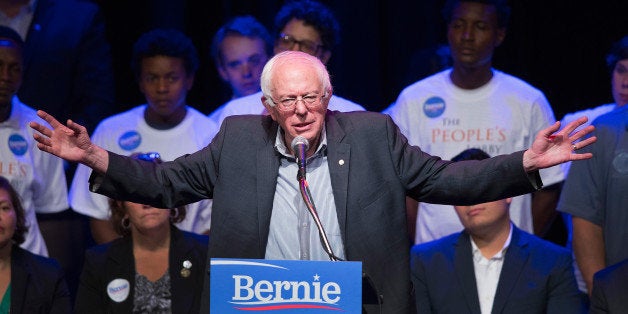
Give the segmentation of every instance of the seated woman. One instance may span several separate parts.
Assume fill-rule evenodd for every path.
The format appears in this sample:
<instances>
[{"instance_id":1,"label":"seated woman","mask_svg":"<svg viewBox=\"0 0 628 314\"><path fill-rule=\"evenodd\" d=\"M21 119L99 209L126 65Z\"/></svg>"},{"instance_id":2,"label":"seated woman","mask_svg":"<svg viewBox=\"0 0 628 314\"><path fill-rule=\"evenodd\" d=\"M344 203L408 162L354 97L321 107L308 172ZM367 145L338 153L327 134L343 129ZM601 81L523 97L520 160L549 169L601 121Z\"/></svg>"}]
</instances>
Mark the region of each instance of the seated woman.
<instances>
[{"instance_id":1,"label":"seated woman","mask_svg":"<svg viewBox=\"0 0 628 314\"><path fill-rule=\"evenodd\" d=\"M16 191L5 177L0 176L0 309L0 313L71 313L71 306L70 295L62 269L54 259L36 255L19 247L24 240L28 229L25 223L25 213Z\"/></svg>"},{"instance_id":2,"label":"seated woman","mask_svg":"<svg viewBox=\"0 0 628 314\"><path fill-rule=\"evenodd\" d=\"M198 313L200 309L200 301L204 280L207 275L207 258L208 237L180 230L172 224L184 219L186 212L185 207L170 209L161 209L128 201L110 200L111 214L111 222L122 237L108 243L89 249L86 253L86 257L80 280L75 309L76 313ZM135 159L146 160L157 163L161 162L157 153L135 155Z\"/></svg>"}]
</instances>

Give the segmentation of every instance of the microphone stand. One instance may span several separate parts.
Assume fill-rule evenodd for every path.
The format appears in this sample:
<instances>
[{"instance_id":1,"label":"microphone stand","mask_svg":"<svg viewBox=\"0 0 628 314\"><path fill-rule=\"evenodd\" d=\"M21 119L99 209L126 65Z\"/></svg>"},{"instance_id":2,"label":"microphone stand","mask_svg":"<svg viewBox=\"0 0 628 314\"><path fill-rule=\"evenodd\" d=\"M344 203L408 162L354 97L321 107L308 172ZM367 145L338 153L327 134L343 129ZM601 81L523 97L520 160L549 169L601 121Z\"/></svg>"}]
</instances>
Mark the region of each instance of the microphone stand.
<instances>
[{"instance_id":1,"label":"microphone stand","mask_svg":"<svg viewBox=\"0 0 628 314\"><path fill-rule=\"evenodd\" d=\"M315 206L313 202L309 187L304 175L299 175L298 178L301 195L318 229L321 242L325 251L328 255L331 261L341 261L342 259L338 257L334 254L321 222L316 210Z\"/></svg>"},{"instance_id":2,"label":"microphone stand","mask_svg":"<svg viewBox=\"0 0 628 314\"><path fill-rule=\"evenodd\" d=\"M344 261L334 254L314 205L309 189L309 187L304 174L298 174L297 177L301 194L304 201L317 226L322 244L331 261ZM362 298L363 308L365 304L371 304L378 305L379 313L382 313L382 301L381 297L375 288L368 274L363 271L362 274Z\"/></svg>"},{"instance_id":3,"label":"microphone stand","mask_svg":"<svg viewBox=\"0 0 628 314\"><path fill-rule=\"evenodd\" d=\"M344 261L334 254L319 217L316 210L309 188L306 178L305 168L304 166L299 169L297 174L297 178L301 195L307 208L316 224L321 242L325 251L328 255L331 261ZM375 288L369 276L363 271L362 274L362 294L363 312L365 304L374 304L379 306L379 313L382 313L382 301L381 297ZM297 156L297 162L301 162L305 163L304 152L302 156Z\"/></svg>"}]
</instances>

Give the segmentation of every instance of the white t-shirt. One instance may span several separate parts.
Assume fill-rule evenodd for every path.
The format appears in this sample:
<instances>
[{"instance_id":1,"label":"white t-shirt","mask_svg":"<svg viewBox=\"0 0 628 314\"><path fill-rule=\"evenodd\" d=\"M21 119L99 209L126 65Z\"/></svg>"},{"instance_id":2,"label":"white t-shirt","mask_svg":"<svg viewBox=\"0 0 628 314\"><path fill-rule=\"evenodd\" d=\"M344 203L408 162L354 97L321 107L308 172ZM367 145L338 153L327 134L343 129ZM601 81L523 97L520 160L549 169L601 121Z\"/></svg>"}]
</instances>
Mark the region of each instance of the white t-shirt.
<instances>
[{"instance_id":1,"label":"white t-shirt","mask_svg":"<svg viewBox=\"0 0 628 314\"><path fill-rule=\"evenodd\" d=\"M210 118L219 126L226 117L234 115L259 114L266 114L266 111L261 99L264 93L260 92L232 100L224 104L209 115ZM328 110L345 112L356 111L366 111L362 106L348 100L332 94L328 107Z\"/></svg>"},{"instance_id":2,"label":"white t-shirt","mask_svg":"<svg viewBox=\"0 0 628 314\"><path fill-rule=\"evenodd\" d=\"M20 102L15 95L12 100L12 111L8 120L0 123L0 175L8 179L11 184L21 197L25 215L28 231L25 236L25 242L20 246L33 253L48 257L48 251L37 222L36 213L52 213L59 212L68 208L66 179L61 158L39 150L33 138L34 131L28 126L28 122L35 121L43 125L49 125L37 116L35 110Z\"/></svg>"},{"instance_id":3,"label":"white t-shirt","mask_svg":"<svg viewBox=\"0 0 628 314\"><path fill-rule=\"evenodd\" d=\"M122 155L130 155L136 152L144 153L151 152L159 152L163 161L169 161L185 154L196 152L209 144L217 132L217 127L209 118L193 108L187 107L187 115L180 124L173 128L165 130L154 129L147 124L144 118L144 111L148 105L141 105L130 110L110 117L102 121L96 128L92 137L92 142L112 152ZM74 176L69 193L70 204L75 211L97 219L105 220L110 218L108 198L102 195L90 192L88 180L92 170L84 165L79 165ZM176 225L183 230L199 233L205 232L210 229L211 200L205 200L188 205L186 218Z\"/></svg>"},{"instance_id":4,"label":"white t-shirt","mask_svg":"<svg viewBox=\"0 0 628 314\"><path fill-rule=\"evenodd\" d=\"M404 89L394 104L386 110L396 123L412 145L416 145L429 154L449 160L467 148L478 148L493 156L528 149L539 131L554 123L555 119L551 108L543 93L522 80L493 69L494 76L486 85L473 90L466 90L456 87L450 80L451 68L417 82ZM420 203L416 228L416 243L424 243L462 230L463 228L452 206ZM518 227L533 234L530 194L513 198L510 208L511 219ZM564 174L560 167L556 166L551 168L541 170L541 175L544 185L548 186L564 180Z\"/></svg>"}]
</instances>

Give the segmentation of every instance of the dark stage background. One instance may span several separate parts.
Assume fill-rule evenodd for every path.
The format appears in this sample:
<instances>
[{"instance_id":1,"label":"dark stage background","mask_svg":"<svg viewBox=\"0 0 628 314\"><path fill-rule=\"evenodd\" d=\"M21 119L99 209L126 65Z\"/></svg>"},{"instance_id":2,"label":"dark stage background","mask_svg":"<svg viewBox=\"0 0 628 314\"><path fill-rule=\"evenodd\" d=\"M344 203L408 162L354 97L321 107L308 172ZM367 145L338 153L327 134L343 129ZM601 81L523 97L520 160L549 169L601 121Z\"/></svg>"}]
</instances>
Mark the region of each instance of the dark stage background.
<instances>
[{"instance_id":1,"label":"dark stage background","mask_svg":"<svg viewBox=\"0 0 628 314\"><path fill-rule=\"evenodd\" d=\"M628 33L628 0L610 0L581 3L572 1L534 0L511 0L512 14L506 39L503 45L496 50L494 67L524 79L544 92L550 101L558 120L566 113L612 101L609 74L606 69L604 57L612 43ZM329 67L336 93L363 105L368 110L381 111L393 102L404 87L428 74L428 67L424 55L426 49L445 42L445 26L440 11L444 0L397 1L357 1L322 1L332 8L341 24L342 44L333 51ZM233 15L253 14L273 32L273 18L283 1L139 0L97 0L106 17L108 37L112 46L117 87L118 112L144 102L129 69L129 60L132 44L142 32L156 26L179 28L193 39L199 52L201 65L195 85L188 98L189 104L207 114L227 100L228 92L218 77L212 61L208 58L208 45L215 31Z\"/></svg>"}]
</instances>

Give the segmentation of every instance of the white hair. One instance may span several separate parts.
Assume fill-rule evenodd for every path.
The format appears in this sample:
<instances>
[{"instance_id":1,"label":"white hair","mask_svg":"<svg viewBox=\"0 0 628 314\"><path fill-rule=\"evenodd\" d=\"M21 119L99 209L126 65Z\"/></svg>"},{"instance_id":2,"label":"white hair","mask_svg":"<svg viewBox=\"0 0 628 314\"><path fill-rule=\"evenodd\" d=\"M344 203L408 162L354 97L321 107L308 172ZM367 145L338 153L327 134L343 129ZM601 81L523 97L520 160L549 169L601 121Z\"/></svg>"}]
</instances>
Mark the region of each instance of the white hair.
<instances>
[{"instance_id":1,"label":"white hair","mask_svg":"<svg viewBox=\"0 0 628 314\"><path fill-rule=\"evenodd\" d=\"M317 58L306 53L298 51L284 51L273 56L264 66L261 76L261 90L266 99L266 104L270 106L274 106L271 95L274 89L271 83L276 68L280 65L288 63L296 60L311 65L315 69L324 91L324 96L331 94L332 88L329 74L324 64Z\"/></svg>"}]
</instances>

